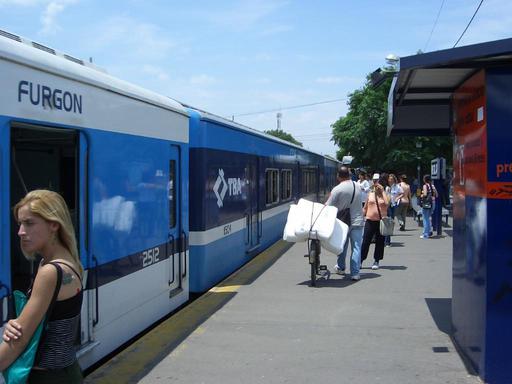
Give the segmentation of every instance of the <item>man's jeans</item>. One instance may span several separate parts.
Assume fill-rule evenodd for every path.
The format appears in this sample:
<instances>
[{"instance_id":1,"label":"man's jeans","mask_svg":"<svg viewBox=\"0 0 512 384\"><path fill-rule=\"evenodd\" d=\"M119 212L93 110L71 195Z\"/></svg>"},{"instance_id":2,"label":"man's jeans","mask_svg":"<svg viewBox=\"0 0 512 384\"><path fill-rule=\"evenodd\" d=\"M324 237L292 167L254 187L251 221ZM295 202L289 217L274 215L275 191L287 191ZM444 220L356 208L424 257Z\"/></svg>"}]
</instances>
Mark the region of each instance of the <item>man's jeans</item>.
<instances>
[{"instance_id":1,"label":"man's jeans","mask_svg":"<svg viewBox=\"0 0 512 384\"><path fill-rule=\"evenodd\" d=\"M342 270L345 270L345 262L348 248L349 240L351 245L352 253L350 263L350 272L352 277L359 274L361 259L361 249L363 230L364 226L351 226L349 230L348 237L345 243L343 251L338 255L337 262L338 267Z\"/></svg>"},{"instance_id":2,"label":"man's jeans","mask_svg":"<svg viewBox=\"0 0 512 384\"><path fill-rule=\"evenodd\" d=\"M423 236L424 238L428 238L430 234L431 228L431 220L432 208L428 209L424 208L422 208L423 229Z\"/></svg>"}]
</instances>

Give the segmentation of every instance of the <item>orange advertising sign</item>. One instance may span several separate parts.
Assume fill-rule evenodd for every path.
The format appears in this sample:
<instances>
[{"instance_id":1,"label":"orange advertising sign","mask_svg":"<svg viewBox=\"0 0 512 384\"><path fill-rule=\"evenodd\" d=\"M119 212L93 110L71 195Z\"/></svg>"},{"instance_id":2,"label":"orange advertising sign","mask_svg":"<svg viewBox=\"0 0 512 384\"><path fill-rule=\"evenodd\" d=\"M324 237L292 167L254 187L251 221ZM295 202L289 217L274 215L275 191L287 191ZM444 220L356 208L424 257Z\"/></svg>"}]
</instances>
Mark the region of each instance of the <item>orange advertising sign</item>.
<instances>
[{"instance_id":1,"label":"orange advertising sign","mask_svg":"<svg viewBox=\"0 0 512 384\"><path fill-rule=\"evenodd\" d=\"M486 115L485 76L485 72L482 70L469 79L453 93L453 124L455 132L454 163L454 190L463 195L486 197L488 192L487 187L487 138Z\"/></svg>"}]
</instances>

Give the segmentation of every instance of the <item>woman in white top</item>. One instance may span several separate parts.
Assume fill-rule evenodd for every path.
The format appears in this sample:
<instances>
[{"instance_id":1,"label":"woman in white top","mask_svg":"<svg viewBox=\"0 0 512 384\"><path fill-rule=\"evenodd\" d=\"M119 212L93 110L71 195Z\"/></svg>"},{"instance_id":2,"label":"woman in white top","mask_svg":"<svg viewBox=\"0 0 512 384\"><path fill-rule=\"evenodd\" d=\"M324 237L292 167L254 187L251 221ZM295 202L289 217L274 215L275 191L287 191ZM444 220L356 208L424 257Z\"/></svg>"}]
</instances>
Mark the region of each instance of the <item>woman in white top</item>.
<instances>
[{"instance_id":1,"label":"woman in white top","mask_svg":"<svg viewBox=\"0 0 512 384\"><path fill-rule=\"evenodd\" d=\"M400 201L400 197L403 193L403 189L397 183L397 177L391 173L388 177L388 185L386 188L386 192L389 197L390 202L388 210L388 216L394 219L395 215L395 211ZM391 245L391 236L385 236L385 246L388 247Z\"/></svg>"},{"instance_id":2,"label":"woman in white top","mask_svg":"<svg viewBox=\"0 0 512 384\"><path fill-rule=\"evenodd\" d=\"M360 170L358 175L359 179L357 182L361 190L362 204L363 208L365 206L364 205L367 200L368 194L370 190L370 184L366 177L366 172L362 170Z\"/></svg>"},{"instance_id":3,"label":"woman in white top","mask_svg":"<svg viewBox=\"0 0 512 384\"><path fill-rule=\"evenodd\" d=\"M399 197L399 203L395 211L396 216L397 216L400 228L398 229L401 231L405 231L406 218L407 214L411 201L411 190L409 184L407 184L407 176L404 174L400 176L400 182L399 184L403 191L403 192Z\"/></svg>"}]
</instances>

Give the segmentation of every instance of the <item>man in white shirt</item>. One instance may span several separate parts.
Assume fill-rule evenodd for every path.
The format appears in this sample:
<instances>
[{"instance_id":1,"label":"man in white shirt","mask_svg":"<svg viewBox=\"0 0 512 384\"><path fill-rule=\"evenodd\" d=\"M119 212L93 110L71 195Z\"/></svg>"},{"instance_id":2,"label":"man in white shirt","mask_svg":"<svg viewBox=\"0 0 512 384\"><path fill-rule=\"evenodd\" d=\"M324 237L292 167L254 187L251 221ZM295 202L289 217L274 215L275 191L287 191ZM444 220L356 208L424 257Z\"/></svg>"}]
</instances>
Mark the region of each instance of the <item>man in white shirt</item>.
<instances>
[{"instance_id":1,"label":"man in white shirt","mask_svg":"<svg viewBox=\"0 0 512 384\"><path fill-rule=\"evenodd\" d=\"M360 267L361 247L364 221L363 219L361 195L361 190L356 183L351 180L349 167L342 165L338 172L338 178L339 184L333 188L325 205L337 206L339 213L349 207L350 213L350 220L348 237L343 250L338 256L337 263L334 267L336 273L341 274L345 274L345 263L348 247L348 240L350 239L352 253L350 263L350 267L351 279L355 281L360 279L359 271Z\"/></svg>"}]
</instances>

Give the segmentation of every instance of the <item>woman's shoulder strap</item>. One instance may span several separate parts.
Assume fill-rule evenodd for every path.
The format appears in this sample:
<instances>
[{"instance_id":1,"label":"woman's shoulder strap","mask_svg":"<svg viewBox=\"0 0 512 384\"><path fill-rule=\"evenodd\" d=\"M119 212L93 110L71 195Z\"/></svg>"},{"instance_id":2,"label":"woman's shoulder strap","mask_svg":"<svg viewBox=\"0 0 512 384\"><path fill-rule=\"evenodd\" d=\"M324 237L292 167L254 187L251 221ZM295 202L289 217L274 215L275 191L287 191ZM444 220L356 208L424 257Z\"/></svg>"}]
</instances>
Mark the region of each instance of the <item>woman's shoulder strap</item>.
<instances>
[{"instance_id":1,"label":"woman's shoulder strap","mask_svg":"<svg viewBox=\"0 0 512 384\"><path fill-rule=\"evenodd\" d=\"M48 262L50 263L47 263L52 265L56 268L57 272L57 283L55 288L50 306L50 311L47 313L51 313L51 310L53 306L53 304L56 300L62 283L63 271L61 266L56 262Z\"/></svg>"},{"instance_id":2,"label":"woman's shoulder strap","mask_svg":"<svg viewBox=\"0 0 512 384\"><path fill-rule=\"evenodd\" d=\"M80 281L82 284L82 279L80 274L69 264L65 262L59 261L54 261L49 263L52 264L58 268L62 270L61 266L58 264L62 264L65 265L71 269L73 271Z\"/></svg>"}]
</instances>

